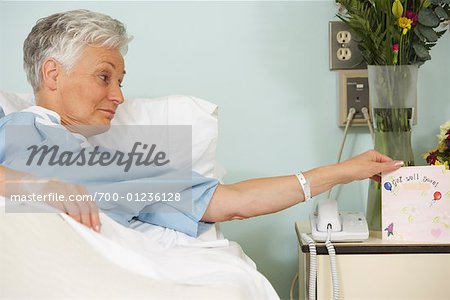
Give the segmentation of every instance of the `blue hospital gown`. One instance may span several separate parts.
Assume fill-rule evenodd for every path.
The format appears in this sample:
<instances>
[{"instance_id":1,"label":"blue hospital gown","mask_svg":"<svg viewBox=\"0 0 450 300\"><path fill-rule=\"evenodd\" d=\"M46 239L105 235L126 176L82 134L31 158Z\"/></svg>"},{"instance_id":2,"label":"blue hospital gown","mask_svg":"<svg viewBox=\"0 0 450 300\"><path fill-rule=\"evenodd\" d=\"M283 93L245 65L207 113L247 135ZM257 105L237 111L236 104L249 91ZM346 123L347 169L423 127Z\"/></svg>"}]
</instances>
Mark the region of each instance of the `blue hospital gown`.
<instances>
[{"instance_id":1,"label":"blue hospital gown","mask_svg":"<svg viewBox=\"0 0 450 300\"><path fill-rule=\"evenodd\" d=\"M93 149L81 135L72 133L60 124L59 115L54 112L38 106L20 112L12 113L0 119L0 164L15 170L27 172L42 178L58 178L64 181L84 185L92 195L101 192L115 195L122 198L117 201L100 201L96 198L99 209L123 225L128 226L133 219L173 229L196 237L199 233L199 227L204 224L200 220L205 212L214 192L218 185L218 180L211 178L207 178L189 170L189 175L187 179L185 173L166 167L143 166L135 167L129 172L125 172L123 167L115 165L96 167L81 165L69 166L50 165L46 157L41 165L26 165L31 153L27 148L33 145L40 146L45 145L49 147L58 145L60 153L67 151L75 155L79 152ZM182 201L176 202L148 201L135 201L140 194L144 195L151 191L170 192L179 194ZM102 152L115 151L111 149L101 148Z\"/></svg>"}]
</instances>

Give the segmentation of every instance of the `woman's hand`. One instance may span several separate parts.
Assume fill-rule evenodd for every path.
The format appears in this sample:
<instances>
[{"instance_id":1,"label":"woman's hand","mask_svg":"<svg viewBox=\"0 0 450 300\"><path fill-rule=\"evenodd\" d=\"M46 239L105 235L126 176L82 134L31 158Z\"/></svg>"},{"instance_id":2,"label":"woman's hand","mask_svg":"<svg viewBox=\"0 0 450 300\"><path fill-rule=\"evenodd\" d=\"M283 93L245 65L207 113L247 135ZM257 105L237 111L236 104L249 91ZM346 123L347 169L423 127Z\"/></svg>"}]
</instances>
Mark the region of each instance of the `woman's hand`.
<instances>
[{"instance_id":1,"label":"woman's hand","mask_svg":"<svg viewBox=\"0 0 450 300\"><path fill-rule=\"evenodd\" d=\"M45 203L55 208L68 215L78 222L98 232L100 231L101 223L100 224L99 212L94 199L91 195L83 186L79 185L66 183L55 180L51 180L43 184L40 193L43 195L54 193L58 195L63 195L62 200L60 201L47 201Z\"/></svg>"},{"instance_id":2,"label":"woman's hand","mask_svg":"<svg viewBox=\"0 0 450 300\"><path fill-rule=\"evenodd\" d=\"M370 150L341 163L337 165L340 168L344 175L344 184L356 180L360 180L370 178L378 182L381 180L380 174L383 172L389 172L394 171L398 169L404 165L403 161L395 161L388 157L374 150Z\"/></svg>"},{"instance_id":3,"label":"woman's hand","mask_svg":"<svg viewBox=\"0 0 450 300\"><path fill-rule=\"evenodd\" d=\"M95 203L95 200L83 186L66 183L56 180L42 180L30 174L17 171L0 166L0 195L10 197L13 195L32 195L32 194L44 196L53 193L62 201L41 201L67 214L80 223L98 232L101 226L98 209ZM70 201L73 200L80 200L78 201Z\"/></svg>"}]
</instances>

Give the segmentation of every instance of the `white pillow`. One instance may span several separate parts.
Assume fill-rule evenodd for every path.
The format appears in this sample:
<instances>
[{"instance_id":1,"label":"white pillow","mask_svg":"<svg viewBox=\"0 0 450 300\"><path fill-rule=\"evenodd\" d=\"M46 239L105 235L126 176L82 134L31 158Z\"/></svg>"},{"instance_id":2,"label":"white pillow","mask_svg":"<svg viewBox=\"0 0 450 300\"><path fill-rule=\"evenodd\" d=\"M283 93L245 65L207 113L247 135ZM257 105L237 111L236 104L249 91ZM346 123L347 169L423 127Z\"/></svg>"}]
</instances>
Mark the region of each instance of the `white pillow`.
<instances>
[{"instance_id":1,"label":"white pillow","mask_svg":"<svg viewBox=\"0 0 450 300\"><path fill-rule=\"evenodd\" d=\"M140 99L126 100L118 109L116 115L112 123L114 125L192 125L192 166L193 170L205 176L221 179L225 173L222 167L216 164L215 157L218 133L217 105L195 97L175 95L152 99L138 98ZM0 91L0 108L2 108L5 114L22 110L30 106L34 105L33 95L27 94L8 93ZM107 146L120 149L121 139L111 139L109 136ZM104 134L91 138L94 141L102 141Z\"/></svg>"},{"instance_id":2,"label":"white pillow","mask_svg":"<svg viewBox=\"0 0 450 300\"><path fill-rule=\"evenodd\" d=\"M0 106L3 110L5 115L6 115L10 113L22 110L34 105L34 98L32 94L28 94L10 93L0 91Z\"/></svg>"}]
</instances>

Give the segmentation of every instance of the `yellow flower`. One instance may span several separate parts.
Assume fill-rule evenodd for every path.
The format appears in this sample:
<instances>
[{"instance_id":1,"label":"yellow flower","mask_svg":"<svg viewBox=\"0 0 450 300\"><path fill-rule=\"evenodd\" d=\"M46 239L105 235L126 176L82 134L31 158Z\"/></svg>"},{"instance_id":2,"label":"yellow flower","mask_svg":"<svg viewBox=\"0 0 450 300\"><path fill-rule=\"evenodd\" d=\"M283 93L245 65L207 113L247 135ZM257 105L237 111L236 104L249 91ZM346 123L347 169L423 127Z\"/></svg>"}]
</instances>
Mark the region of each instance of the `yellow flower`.
<instances>
[{"instance_id":1,"label":"yellow flower","mask_svg":"<svg viewBox=\"0 0 450 300\"><path fill-rule=\"evenodd\" d=\"M403 29L402 34L404 35L411 29L412 21L411 19L404 17L400 17L398 20L398 26Z\"/></svg>"},{"instance_id":2,"label":"yellow flower","mask_svg":"<svg viewBox=\"0 0 450 300\"><path fill-rule=\"evenodd\" d=\"M450 120L440 126L440 134L436 137L438 137L439 141L442 141L446 140L447 136L447 133L450 129Z\"/></svg>"},{"instance_id":3,"label":"yellow flower","mask_svg":"<svg viewBox=\"0 0 450 300\"><path fill-rule=\"evenodd\" d=\"M443 152L447 150L447 145L443 142L442 142L437 146L436 150L440 151L438 152Z\"/></svg>"},{"instance_id":4,"label":"yellow flower","mask_svg":"<svg viewBox=\"0 0 450 300\"><path fill-rule=\"evenodd\" d=\"M449 170L449 164L446 160L444 163L442 163L437 160L436 161L434 165L436 166L443 165L444 165L446 170Z\"/></svg>"},{"instance_id":5,"label":"yellow flower","mask_svg":"<svg viewBox=\"0 0 450 300\"><path fill-rule=\"evenodd\" d=\"M397 18L400 18L402 16L403 12L403 7L400 1L401 0L395 0L392 7L392 11L393 15Z\"/></svg>"}]
</instances>

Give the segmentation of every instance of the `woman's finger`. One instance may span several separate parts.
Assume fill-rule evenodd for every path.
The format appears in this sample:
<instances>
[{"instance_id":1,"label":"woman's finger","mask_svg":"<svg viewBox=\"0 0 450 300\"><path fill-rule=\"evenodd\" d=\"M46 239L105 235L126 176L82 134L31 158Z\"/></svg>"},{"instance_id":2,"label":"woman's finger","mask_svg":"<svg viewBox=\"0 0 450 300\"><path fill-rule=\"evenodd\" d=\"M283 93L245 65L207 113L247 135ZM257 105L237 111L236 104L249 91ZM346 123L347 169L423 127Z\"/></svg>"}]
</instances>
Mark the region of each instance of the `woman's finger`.
<instances>
[{"instance_id":1,"label":"woman's finger","mask_svg":"<svg viewBox=\"0 0 450 300\"><path fill-rule=\"evenodd\" d=\"M393 161L392 158L391 158L376 151L372 151L375 153L375 159L374 161L382 163L385 162L389 162Z\"/></svg>"},{"instance_id":2,"label":"woman's finger","mask_svg":"<svg viewBox=\"0 0 450 300\"><path fill-rule=\"evenodd\" d=\"M96 205L95 200L91 201L88 201L87 203L89 207L90 213L90 219L92 227L96 232L100 232L101 224L99 215L99 211Z\"/></svg>"},{"instance_id":3,"label":"woman's finger","mask_svg":"<svg viewBox=\"0 0 450 300\"><path fill-rule=\"evenodd\" d=\"M78 200L80 201L76 201L77 204L80 209L81 221L81 223L89 228L92 228L90 213L90 208L88 204L83 200Z\"/></svg>"},{"instance_id":4,"label":"woman's finger","mask_svg":"<svg viewBox=\"0 0 450 300\"><path fill-rule=\"evenodd\" d=\"M76 203L72 202L65 201L64 204L64 208L66 213L76 221L80 223L82 223L81 220L81 216L78 205Z\"/></svg>"}]
</instances>

